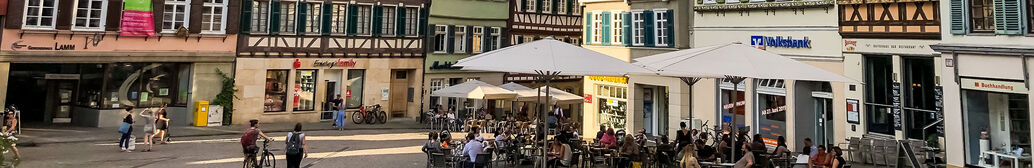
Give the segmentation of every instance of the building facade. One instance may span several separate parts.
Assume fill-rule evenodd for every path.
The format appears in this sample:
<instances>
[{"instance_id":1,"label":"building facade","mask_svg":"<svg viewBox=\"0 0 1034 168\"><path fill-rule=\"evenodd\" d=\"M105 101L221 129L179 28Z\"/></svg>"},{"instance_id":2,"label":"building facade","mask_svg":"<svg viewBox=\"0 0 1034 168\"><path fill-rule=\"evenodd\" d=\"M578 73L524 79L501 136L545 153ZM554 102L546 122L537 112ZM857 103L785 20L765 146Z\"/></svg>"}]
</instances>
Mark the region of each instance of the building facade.
<instances>
[{"instance_id":1,"label":"building facade","mask_svg":"<svg viewBox=\"0 0 1034 168\"><path fill-rule=\"evenodd\" d=\"M862 83L860 84L849 84L846 93L847 113L835 113L848 115L846 135L850 137L872 136L899 139L929 140L939 143L943 133L942 111L943 89L941 83L935 80L943 76L940 68L935 68L942 58L929 46L939 42L941 33L938 1L911 1L905 2L842 0L838 1L840 33L843 38L844 75Z\"/></svg>"},{"instance_id":2,"label":"building facade","mask_svg":"<svg viewBox=\"0 0 1034 168\"><path fill-rule=\"evenodd\" d=\"M585 22L583 47L626 61L641 57L689 48L691 44L689 27L692 23L691 4L687 1L641 0L624 1L618 0L583 0L584 12L583 17ZM635 85L631 79L624 77L587 76L583 81L583 96L587 99L583 105L583 132L590 136L594 136L601 126L611 127L617 130L634 130L645 129L649 135L672 135L678 127L678 122L672 122L671 118L684 118L679 111L683 111L682 105L669 100L666 93L672 92L668 86L676 86L680 84L654 80L645 81L640 85ZM645 94L650 98L636 97L636 94Z\"/></svg>"},{"instance_id":3,"label":"building facade","mask_svg":"<svg viewBox=\"0 0 1034 168\"><path fill-rule=\"evenodd\" d=\"M533 41L549 37L575 45L580 45L582 38L582 7L578 0L511 0L509 9L510 11L508 22L508 31L510 44L519 44ZM551 81L551 87L563 90L573 94L582 95L582 76L562 76ZM505 73L504 83L513 82L532 88L538 88L544 86L544 83L535 79L535 75L531 74L527 74ZM573 104L560 106L566 114L563 116L569 116L575 119L581 118L581 105Z\"/></svg>"},{"instance_id":4,"label":"building facade","mask_svg":"<svg viewBox=\"0 0 1034 168\"><path fill-rule=\"evenodd\" d=\"M976 166L999 167L1029 167L1031 163L1020 161L1019 166L997 165L989 161L994 158L1007 159L1017 155L1030 156L1031 135L1030 82L1032 71L1028 67L1032 60L1028 57L1034 50L1034 38L1029 37L1034 33L1031 11L1034 3L1027 1L1006 0L986 1L966 1L952 0L940 2L940 16L947 18L941 24L942 41L931 47L941 55L934 62L934 68L940 71L939 79L935 79L943 88L943 105L945 125L944 132L948 165L952 167L972 167Z\"/></svg>"},{"instance_id":5,"label":"building facade","mask_svg":"<svg viewBox=\"0 0 1034 168\"><path fill-rule=\"evenodd\" d=\"M456 108L460 116L466 116L466 111L472 110L479 104L488 104L489 109L497 108L495 101L487 102L473 101L457 98L449 98L430 96L433 91L472 80L478 80L495 85L503 84L503 72L473 71L465 71L453 65L460 59L509 46L507 21L509 17L509 2L501 0L437 0L430 10L428 40L427 56L424 62L425 76L422 80L425 88L421 93L423 102L422 109L427 109L436 105Z\"/></svg>"},{"instance_id":6,"label":"building facade","mask_svg":"<svg viewBox=\"0 0 1034 168\"><path fill-rule=\"evenodd\" d=\"M420 104L416 99L422 86L423 64L427 15L430 2L422 0L399 0L387 1L371 0L349 1L280 1L244 0L241 14L242 33L237 44L237 61L235 81L238 99L235 105L234 123L245 123L252 118L272 122L313 122L332 119L332 100L340 96L348 114L363 106L380 105L390 118L414 118L419 116Z\"/></svg>"},{"instance_id":7,"label":"building facade","mask_svg":"<svg viewBox=\"0 0 1034 168\"><path fill-rule=\"evenodd\" d=\"M708 123L704 129L710 130L719 125L724 132L734 127L740 130L748 130L752 134L761 134L766 144L774 146L779 135L785 137L791 149L798 149L805 138L810 138L817 144L836 144L844 141L850 128L844 124L847 119L845 115L845 89L853 84L775 79L747 79L739 83L737 88L729 79L702 79L692 85L692 117L700 120L692 123ZM844 59L841 53L841 39L838 29L838 12L834 0L800 1L731 0L701 0L696 2L694 17L693 34L694 47L703 47L737 42L782 55L837 74L844 74ZM737 95L738 100L730 100L733 94Z\"/></svg>"},{"instance_id":8,"label":"building facade","mask_svg":"<svg viewBox=\"0 0 1034 168\"><path fill-rule=\"evenodd\" d=\"M200 0L158 1L125 8L133 9L154 7L150 12L156 14L151 18L134 18L138 21L154 21L153 29L123 25L129 16L123 16L123 0L62 1L48 0L12 0L7 5L0 50L0 105L16 105L22 112L22 121L28 125L33 123L70 125L94 127L112 127L121 124L121 115L126 107L145 108L169 105L168 113L173 125L191 125L195 103L199 101L211 101L220 91L221 79L217 71L233 75L233 56L238 32L237 15L228 13L239 13L238 0L204 1Z\"/></svg>"}]
</instances>

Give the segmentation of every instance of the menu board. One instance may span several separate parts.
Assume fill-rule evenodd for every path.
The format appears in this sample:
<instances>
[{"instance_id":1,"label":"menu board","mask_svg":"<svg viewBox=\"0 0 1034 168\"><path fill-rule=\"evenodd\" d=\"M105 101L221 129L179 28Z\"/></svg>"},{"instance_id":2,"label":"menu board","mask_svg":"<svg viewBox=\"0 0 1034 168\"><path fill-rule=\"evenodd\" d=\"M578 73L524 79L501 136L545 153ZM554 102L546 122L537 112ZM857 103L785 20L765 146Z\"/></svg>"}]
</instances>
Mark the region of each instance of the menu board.
<instances>
[{"instance_id":1,"label":"menu board","mask_svg":"<svg viewBox=\"0 0 1034 168\"><path fill-rule=\"evenodd\" d=\"M891 110L893 115L893 119L894 127L897 130L902 130L902 111L901 107L902 103L901 96L902 92L901 91L901 84L897 82L893 82L891 86L892 86L892 106L893 106Z\"/></svg>"}]
</instances>

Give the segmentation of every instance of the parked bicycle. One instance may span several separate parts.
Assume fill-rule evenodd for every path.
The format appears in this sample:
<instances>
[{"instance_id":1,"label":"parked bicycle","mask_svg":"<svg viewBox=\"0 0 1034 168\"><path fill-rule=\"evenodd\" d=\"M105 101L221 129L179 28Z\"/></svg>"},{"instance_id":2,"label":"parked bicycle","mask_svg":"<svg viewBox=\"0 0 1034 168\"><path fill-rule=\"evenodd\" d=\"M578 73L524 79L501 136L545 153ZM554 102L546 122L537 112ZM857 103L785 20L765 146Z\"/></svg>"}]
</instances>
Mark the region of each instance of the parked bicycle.
<instances>
[{"instance_id":1,"label":"parked bicycle","mask_svg":"<svg viewBox=\"0 0 1034 168\"><path fill-rule=\"evenodd\" d=\"M379 122L382 124L386 122L387 117L386 116L386 112L384 112L379 104L374 104L376 105L366 106L360 107L359 111L353 112L352 119L355 124L360 124L364 122L368 124L373 124Z\"/></svg>"},{"instance_id":2,"label":"parked bicycle","mask_svg":"<svg viewBox=\"0 0 1034 168\"><path fill-rule=\"evenodd\" d=\"M263 142L262 149L260 153L258 158L252 157L247 158L244 162L244 168L259 168L265 167L276 168L276 163L274 153L270 152L269 147L270 139L264 139Z\"/></svg>"}]
</instances>

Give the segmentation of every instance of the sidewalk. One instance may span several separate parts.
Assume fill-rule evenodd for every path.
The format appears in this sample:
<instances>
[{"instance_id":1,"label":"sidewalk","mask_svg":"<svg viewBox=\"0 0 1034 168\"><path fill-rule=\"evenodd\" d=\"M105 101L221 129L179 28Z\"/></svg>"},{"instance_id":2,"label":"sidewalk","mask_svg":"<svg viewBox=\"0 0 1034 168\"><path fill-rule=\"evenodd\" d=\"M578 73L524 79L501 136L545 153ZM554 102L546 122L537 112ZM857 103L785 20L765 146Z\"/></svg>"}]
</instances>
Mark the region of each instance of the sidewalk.
<instances>
[{"instance_id":1,"label":"sidewalk","mask_svg":"<svg viewBox=\"0 0 1034 168\"><path fill-rule=\"evenodd\" d=\"M22 128L22 134L18 135L18 146L35 146L41 144L109 141L113 143L118 141L120 134L117 127L104 127L100 128L86 127L64 127L52 126L54 127L32 128ZM232 135L241 134L247 127L247 125L233 125L229 126L202 127L184 126L170 127L169 133L174 140L178 137L212 136L219 135ZM424 126L410 118L400 118L391 120L384 124L355 124L350 122L346 123L345 130L363 130L386 129L419 129ZM259 126L266 133L291 131L294 127L294 123L263 123ZM331 122L320 122L316 123L303 123L303 127L305 131L324 130L336 130L331 126ZM142 137L144 132L139 128L134 128L133 134L138 138Z\"/></svg>"}]
</instances>

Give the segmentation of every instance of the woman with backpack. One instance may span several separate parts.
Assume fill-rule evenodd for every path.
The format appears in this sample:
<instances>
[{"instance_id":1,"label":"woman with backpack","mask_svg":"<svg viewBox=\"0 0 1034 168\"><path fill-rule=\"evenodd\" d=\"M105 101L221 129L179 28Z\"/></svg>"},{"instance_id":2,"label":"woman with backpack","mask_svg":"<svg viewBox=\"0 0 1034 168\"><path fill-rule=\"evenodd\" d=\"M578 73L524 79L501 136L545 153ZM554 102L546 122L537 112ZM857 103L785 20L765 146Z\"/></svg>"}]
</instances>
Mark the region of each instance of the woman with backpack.
<instances>
[{"instance_id":1,"label":"woman with backpack","mask_svg":"<svg viewBox=\"0 0 1034 168\"><path fill-rule=\"evenodd\" d=\"M285 149L286 152L287 168L299 168L300 164L302 158L307 156L305 137L304 133L301 132L302 127L302 123L296 123L293 131L287 134L286 143L287 145Z\"/></svg>"}]
</instances>

